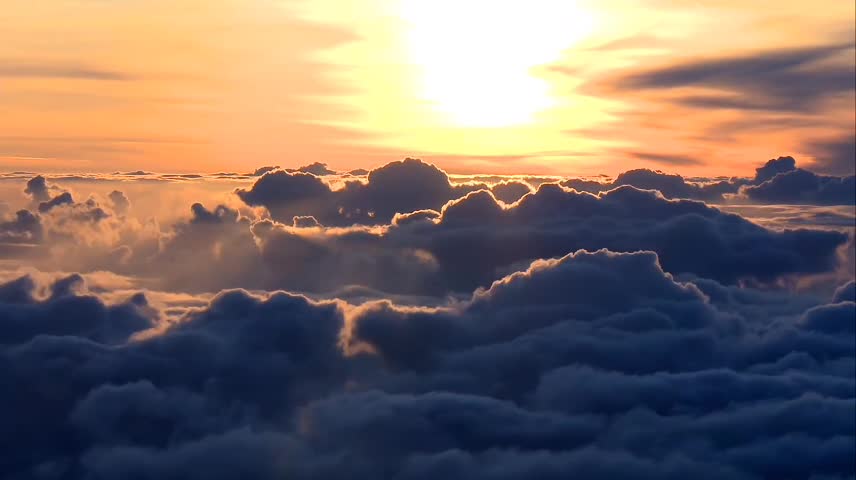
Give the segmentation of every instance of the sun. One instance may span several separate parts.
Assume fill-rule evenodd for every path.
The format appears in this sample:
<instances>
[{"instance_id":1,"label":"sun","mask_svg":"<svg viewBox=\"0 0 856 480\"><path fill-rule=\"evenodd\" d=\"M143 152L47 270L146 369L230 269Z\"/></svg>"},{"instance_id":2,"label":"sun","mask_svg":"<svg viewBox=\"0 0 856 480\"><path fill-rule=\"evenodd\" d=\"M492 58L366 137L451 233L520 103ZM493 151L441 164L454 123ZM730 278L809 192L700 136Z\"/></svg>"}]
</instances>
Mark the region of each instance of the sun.
<instances>
[{"instance_id":1,"label":"sun","mask_svg":"<svg viewBox=\"0 0 856 480\"><path fill-rule=\"evenodd\" d=\"M563 51L593 31L594 18L591 13L582 8L573 0L402 0L402 17L406 23L405 42L409 59L420 72L419 97L454 125L466 127L502 127L531 123L536 113L551 107L554 103L548 82L531 74L533 67L557 60Z\"/></svg>"}]
</instances>

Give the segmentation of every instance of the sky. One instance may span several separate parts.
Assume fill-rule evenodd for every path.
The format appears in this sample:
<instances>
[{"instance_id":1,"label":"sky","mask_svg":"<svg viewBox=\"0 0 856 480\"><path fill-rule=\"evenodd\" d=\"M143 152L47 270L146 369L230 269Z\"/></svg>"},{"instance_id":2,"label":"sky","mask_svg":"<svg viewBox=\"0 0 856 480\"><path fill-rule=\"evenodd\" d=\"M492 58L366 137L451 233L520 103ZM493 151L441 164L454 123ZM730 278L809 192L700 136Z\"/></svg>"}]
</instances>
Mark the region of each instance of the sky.
<instances>
[{"instance_id":1,"label":"sky","mask_svg":"<svg viewBox=\"0 0 856 480\"><path fill-rule=\"evenodd\" d=\"M369 479L414 480L855 480L856 469L856 13L853 1L723 0L0 0L0 480L334 480Z\"/></svg>"},{"instance_id":2,"label":"sky","mask_svg":"<svg viewBox=\"0 0 856 480\"><path fill-rule=\"evenodd\" d=\"M53 0L49 2L6 0L0 18L0 169L42 172L108 172L140 169L161 172L247 172L263 165L298 166L318 161L340 170L376 167L407 156L425 159L453 173L612 175L636 165L689 175L751 175L755 164L787 154L820 172L848 174L854 150L854 4L843 0L817 0L810 8L798 1L548 0L519 1L319 0Z\"/></svg>"}]
</instances>

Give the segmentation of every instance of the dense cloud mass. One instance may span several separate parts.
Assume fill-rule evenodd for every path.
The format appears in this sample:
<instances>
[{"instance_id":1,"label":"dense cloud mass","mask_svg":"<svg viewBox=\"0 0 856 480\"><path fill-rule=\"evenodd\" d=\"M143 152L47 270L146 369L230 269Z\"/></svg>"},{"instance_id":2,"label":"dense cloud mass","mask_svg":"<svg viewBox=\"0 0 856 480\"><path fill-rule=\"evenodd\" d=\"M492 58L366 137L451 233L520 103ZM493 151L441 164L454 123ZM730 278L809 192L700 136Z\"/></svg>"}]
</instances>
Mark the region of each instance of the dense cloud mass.
<instances>
[{"instance_id":1,"label":"dense cloud mass","mask_svg":"<svg viewBox=\"0 0 856 480\"><path fill-rule=\"evenodd\" d=\"M727 287L710 280L683 284L662 271L653 252L618 254L600 251L538 262L477 292L466 302L431 308L401 307L384 300L355 307L339 302L317 302L281 292L258 297L241 290L222 292L201 309L192 309L169 323L139 295L111 306L85 292L78 279L58 279L45 298L35 299L33 281L25 277L0 287L1 311L29 312L2 322L0 385L13 394L3 397L0 468L7 478L315 478L478 479L569 478L845 478L854 475L854 304ZM103 333L118 317L126 320Z\"/></svg>"},{"instance_id":2,"label":"dense cloud mass","mask_svg":"<svg viewBox=\"0 0 856 480\"><path fill-rule=\"evenodd\" d=\"M734 178L702 183L688 181L679 175L644 169L631 170L620 174L611 182L577 179L563 180L562 185L581 191L596 193L610 190L623 185L628 185L643 189L658 190L667 198L695 199L718 204L730 202L735 199L740 203L745 201L761 204L849 205L856 205L856 180L853 175L840 177L820 175L797 167L794 157L779 157L756 169L756 177L749 179Z\"/></svg>"},{"instance_id":3,"label":"dense cloud mass","mask_svg":"<svg viewBox=\"0 0 856 480\"><path fill-rule=\"evenodd\" d=\"M758 185L745 187L742 191L750 200L760 203L777 204L805 204L828 205L856 205L856 176L841 177L823 176L801 169L797 169L786 173L779 174L767 181Z\"/></svg>"},{"instance_id":4,"label":"dense cloud mass","mask_svg":"<svg viewBox=\"0 0 856 480\"><path fill-rule=\"evenodd\" d=\"M457 183L435 166L411 159L340 177L320 163L290 171L268 166L251 175L166 176L137 171L109 178L16 176L0 223L0 387L6 393L0 401L0 477L11 479L386 479L752 479L838 480L856 477L856 301L852 200L841 197L847 178L823 177L797 168L793 157L780 157L757 169L755 178L700 181L648 170L630 170L609 183L582 179L556 181L485 177ZM150 216L146 193L187 213L176 217ZM184 205L163 193L201 183ZM98 193L83 189L103 182Z\"/></svg>"},{"instance_id":5,"label":"dense cloud mass","mask_svg":"<svg viewBox=\"0 0 856 480\"><path fill-rule=\"evenodd\" d=\"M137 246L90 253L91 268L139 275L152 280L157 288L212 292L223 288L284 289L325 294L358 285L390 293L420 295L467 293L534 259L560 256L577 249L626 251L651 250L658 253L665 268L672 273L689 273L727 283L749 280L768 284L793 275L824 273L838 268L838 251L849 239L845 232L802 229L773 231L694 201L668 200L654 192L625 187L595 195L569 190L555 184L543 184L537 192L528 194L511 206L495 199L489 191L478 191L448 203L441 211L423 210L396 216L390 226L375 227L323 228L314 216L296 216L287 223L253 219L223 205L210 210L200 204L193 205L191 218L158 237L138 236Z\"/></svg>"},{"instance_id":6,"label":"dense cloud mass","mask_svg":"<svg viewBox=\"0 0 856 480\"><path fill-rule=\"evenodd\" d=\"M236 193L247 205L267 207L274 219L291 224L293 216L314 216L321 224L329 226L345 226L355 224L387 224L396 213L405 213L422 209L438 209L447 202L486 185L453 185L444 171L414 158L398 162L394 162L369 172L366 183L355 181L346 182L342 190L333 190L314 173L320 173L314 168L308 168L300 172L274 171L266 173L249 189L239 189Z\"/></svg>"}]
</instances>

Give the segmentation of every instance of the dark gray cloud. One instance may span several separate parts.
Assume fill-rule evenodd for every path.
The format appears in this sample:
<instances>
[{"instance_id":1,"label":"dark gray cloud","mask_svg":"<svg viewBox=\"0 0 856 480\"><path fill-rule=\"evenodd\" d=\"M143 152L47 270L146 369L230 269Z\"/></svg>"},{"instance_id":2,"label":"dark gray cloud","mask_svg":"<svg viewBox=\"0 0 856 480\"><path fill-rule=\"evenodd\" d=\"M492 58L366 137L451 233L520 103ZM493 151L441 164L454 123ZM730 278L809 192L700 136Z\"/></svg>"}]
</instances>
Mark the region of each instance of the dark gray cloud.
<instances>
[{"instance_id":1,"label":"dark gray cloud","mask_svg":"<svg viewBox=\"0 0 856 480\"><path fill-rule=\"evenodd\" d=\"M204 478L306 479L393 478L397 479L658 478L810 479L852 477L856 434L854 302L827 303L813 297L721 285L713 281L679 282L662 270L655 253L619 254L599 250L537 262L474 293L470 299L433 308L402 307L388 301L370 302L357 308L337 302L317 302L281 291L257 297L242 290L226 291L169 323L139 295L114 305L88 293L77 276L43 287L53 293L35 298L36 285L26 277L0 286L0 312L30 309L19 321L0 320L0 387L16 394L0 397L0 469L6 478ZM109 325L122 335L93 335Z\"/></svg>"},{"instance_id":2,"label":"dark gray cloud","mask_svg":"<svg viewBox=\"0 0 856 480\"><path fill-rule=\"evenodd\" d=\"M809 143L808 147L808 151L816 157L817 161L812 165L812 169L822 173L836 175L853 175L856 168L856 135L852 134L837 138L822 140Z\"/></svg>"},{"instance_id":3,"label":"dark gray cloud","mask_svg":"<svg viewBox=\"0 0 856 480\"><path fill-rule=\"evenodd\" d=\"M533 190L531 186L527 183L519 181L506 181L508 180L495 183L490 189L495 198L509 204L516 202L526 194L531 193Z\"/></svg>"},{"instance_id":4,"label":"dark gray cloud","mask_svg":"<svg viewBox=\"0 0 856 480\"><path fill-rule=\"evenodd\" d=\"M14 219L0 222L0 242L7 243L21 243L30 244L42 242L44 230L39 217L28 210L19 210L15 215Z\"/></svg>"},{"instance_id":5,"label":"dark gray cloud","mask_svg":"<svg viewBox=\"0 0 856 480\"><path fill-rule=\"evenodd\" d=\"M33 202L36 203L48 201L51 197L50 192L51 188L48 185L45 177L39 175L30 179L27 183L24 192L32 197Z\"/></svg>"},{"instance_id":6,"label":"dark gray cloud","mask_svg":"<svg viewBox=\"0 0 856 480\"><path fill-rule=\"evenodd\" d=\"M562 185L580 191L592 193L598 193L610 190L625 185L633 186L640 189L657 190L667 198L674 199L692 199L715 203L725 203L725 194L736 193L740 185L746 182L741 179L733 179L726 181L719 181L702 184L687 181L680 175L645 169L636 169L621 173L612 182L605 182L577 179L571 179L561 182Z\"/></svg>"},{"instance_id":7,"label":"dark gray cloud","mask_svg":"<svg viewBox=\"0 0 856 480\"><path fill-rule=\"evenodd\" d=\"M759 203L776 204L845 205L856 205L856 176L840 177L824 176L802 169L796 170L778 174L771 179L757 185L746 186L741 189L741 193L751 200Z\"/></svg>"},{"instance_id":8,"label":"dark gray cloud","mask_svg":"<svg viewBox=\"0 0 856 480\"><path fill-rule=\"evenodd\" d=\"M372 225L388 223L396 213L405 213L422 209L438 209L447 202L478 188L488 188L484 185L453 185L444 171L414 158L390 163L368 173L367 182L350 181L340 190L333 190L317 176L303 172L272 171L265 174L249 189L236 190L238 197L249 205L266 207L275 219L289 224L294 216L311 215L325 226L346 226L356 224L368 224Z\"/></svg>"},{"instance_id":9,"label":"dark gray cloud","mask_svg":"<svg viewBox=\"0 0 856 480\"><path fill-rule=\"evenodd\" d=\"M679 175L644 169L629 170L620 174L611 182L607 182L579 179L569 179L561 182L562 185L580 191L595 193L604 192L623 185L628 185L642 189L657 190L667 198L693 199L720 204L731 201L731 196L741 191L738 201L748 199L755 203L775 205L781 204L820 205L854 205L854 176L844 177L824 176L796 167L796 159L788 156L770 160L756 170L756 175L750 179L737 178L705 182L691 182Z\"/></svg>"},{"instance_id":10,"label":"dark gray cloud","mask_svg":"<svg viewBox=\"0 0 856 480\"><path fill-rule=\"evenodd\" d=\"M856 88L853 59L853 43L784 50L768 51L745 56L707 59L686 62L629 74L615 81L617 88L630 90L645 89L659 90L686 87L704 87L718 89L735 95L723 97L712 96L704 97L689 97L684 100L691 106L730 108L776 110L794 112L812 112L818 109L822 101L843 94L851 94Z\"/></svg>"},{"instance_id":11,"label":"dark gray cloud","mask_svg":"<svg viewBox=\"0 0 856 480\"><path fill-rule=\"evenodd\" d=\"M448 203L441 211L423 210L396 216L391 225L380 228L292 228L316 225L298 216L285 223L253 220L224 205L210 211L196 204L190 222L179 224L153 255L135 255L120 268L155 280L160 287L210 291L228 287L293 290L321 293L334 292L355 284L390 293L439 296L470 291L536 258L558 257L580 249L608 248L615 251L651 250L657 252L664 268L671 273L690 273L729 284L745 280L768 283L794 276L831 272L840 265L836 252L848 239L847 233L801 229L774 231L694 201L664 199L659 193L625 186L595 195L568 190L556 184L543 184L537 192L527 194L511 207L495 199L489 191L478 191Z\"/></svg>"},{"instance_id":12,"label":"dark gray cloud","mask_svg":"<svg viewBox=\"0 0 856 480\"><path fill-rule=\"evenodd\" d=\"M68 192L64 192L54 197L47 201L39 203L38 208L39 213L45 213L58 206L63 205L70 205L74 203L71 193Z\"/></svg>"}]
</instances>

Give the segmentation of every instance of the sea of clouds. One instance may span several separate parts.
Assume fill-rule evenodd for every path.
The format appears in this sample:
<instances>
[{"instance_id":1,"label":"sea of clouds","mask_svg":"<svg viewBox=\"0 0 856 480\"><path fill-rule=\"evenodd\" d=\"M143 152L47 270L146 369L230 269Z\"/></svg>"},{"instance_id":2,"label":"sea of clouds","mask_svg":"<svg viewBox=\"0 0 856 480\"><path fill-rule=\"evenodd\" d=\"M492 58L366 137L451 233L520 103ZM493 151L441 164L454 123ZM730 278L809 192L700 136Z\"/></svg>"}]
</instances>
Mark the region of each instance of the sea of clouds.
<instances>
[{"instance_id":1,"label":"sea of clouds","mask_svg":"<svg viewBox=\"0 0 856 480\"><path fill-rule=\"evenodd\" d=\"M3 479L401 479L853 479L856 475L856 285L854 281L855 177L824 176L797 167L794 158L782 157L760 165L753 178L687 178L649 170L629 170L614 178L452 177L431 164L409 158L368 171L334 172L321 163L292 170L266 166L250 173L175 175L138 171L105 175L8 173L0 175L0 467Z\"/></svg>"}]
</instances>

